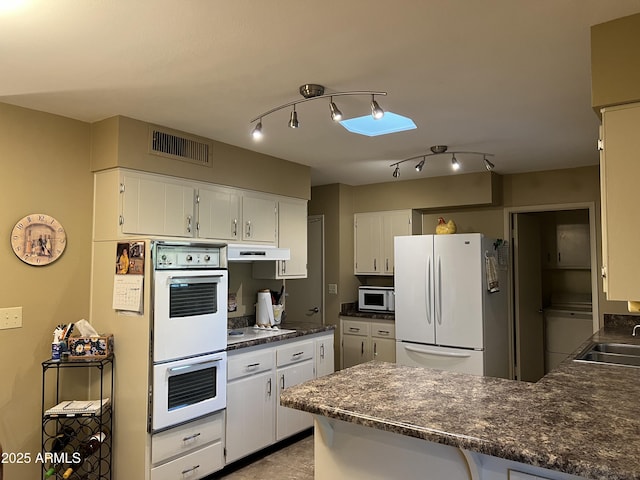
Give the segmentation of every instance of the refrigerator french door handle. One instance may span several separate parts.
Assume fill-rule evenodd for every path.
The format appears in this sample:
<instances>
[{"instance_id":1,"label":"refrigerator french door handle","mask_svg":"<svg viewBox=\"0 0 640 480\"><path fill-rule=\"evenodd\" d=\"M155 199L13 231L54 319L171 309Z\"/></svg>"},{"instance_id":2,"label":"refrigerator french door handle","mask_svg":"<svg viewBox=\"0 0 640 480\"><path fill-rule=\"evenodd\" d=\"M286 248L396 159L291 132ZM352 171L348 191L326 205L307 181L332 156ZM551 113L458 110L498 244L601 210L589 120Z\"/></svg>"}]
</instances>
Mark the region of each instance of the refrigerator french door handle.
<instances>
[{"instance_id":1,"label":"refrigerator french door handle","mask_svg":"<svg viewBox=\"0 0 640 480\"><path fill-rule=\"evenodd\" d=\"M432 277L431 272L431 257L428 258L427 267L425 270L426 274L425 284L426 290L426 296L425 300L426 304L426 312L427 322L430 326L432 322L431 313L432 285L431 280Z\"/></svg>"},{"instance_id":2,"label":"refrigerator french door handle","mask_svg":"<svg viewBox=\"0 0 640 480\"><path fill-rule=\"evenodd\" d=\"M459 358L469 358L471 355L468 353L462 353L448 352L429 350L421 349L414 347L405 345L404 348L408 351L424 354L432 355L437 356Z\"/></svg>"},{"instance_id":3,"label":"refrigerator french door handle","mask_svg":"<svg viewBox=\"0 0 640 480\"><path fill-rule=\"evenodd\" d=\"M438 257L437 262L437 285L436 289L437 291L435 297L437 299L436 306L437 311L436 316L437 321L439 325L442 325L442 288L441 265L441 259L442 258Z\"/></svg>"}]
</instances>

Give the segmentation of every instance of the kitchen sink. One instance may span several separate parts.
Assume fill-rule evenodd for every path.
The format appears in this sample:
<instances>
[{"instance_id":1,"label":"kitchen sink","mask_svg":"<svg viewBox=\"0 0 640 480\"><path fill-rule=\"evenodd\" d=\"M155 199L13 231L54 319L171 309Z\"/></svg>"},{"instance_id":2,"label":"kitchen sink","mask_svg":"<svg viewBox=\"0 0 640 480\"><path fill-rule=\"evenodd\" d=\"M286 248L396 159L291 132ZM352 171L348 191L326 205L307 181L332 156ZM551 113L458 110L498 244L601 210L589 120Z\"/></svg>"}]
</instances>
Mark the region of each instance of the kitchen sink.
<instances>
[{"instance_id":1,"label":"kitchen sink","mask_svg":"<svg viewBox=\"0 0 640 480\"><path fill-rule=\"evenodd\" d=\"M640 367L640 345L615 343L592 343L586 348L574 359L575 361L618 365L623 366Z\"/></svg>"}]
</instances>

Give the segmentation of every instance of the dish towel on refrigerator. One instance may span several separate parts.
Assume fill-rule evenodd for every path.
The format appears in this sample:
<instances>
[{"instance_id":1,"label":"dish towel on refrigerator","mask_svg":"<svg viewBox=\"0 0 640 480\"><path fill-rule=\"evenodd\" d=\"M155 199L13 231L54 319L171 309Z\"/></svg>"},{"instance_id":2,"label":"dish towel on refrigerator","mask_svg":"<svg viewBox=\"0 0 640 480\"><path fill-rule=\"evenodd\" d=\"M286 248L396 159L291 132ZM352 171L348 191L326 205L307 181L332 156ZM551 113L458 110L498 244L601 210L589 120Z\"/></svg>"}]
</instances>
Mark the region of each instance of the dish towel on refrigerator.
<instances>
[{"instance_id":1,"label":"dish towel on refrigerator","mask_svg":"<svg viewBox=\"0 0 640 480\"><path fill-rule=\"evenodd\" d=\"M497 262L495 256L491 255L485 254L485 268L486 272L487 288L490 293L495 293L500 291L499 284L497 269Z\"/></svg>"}]
</instances>

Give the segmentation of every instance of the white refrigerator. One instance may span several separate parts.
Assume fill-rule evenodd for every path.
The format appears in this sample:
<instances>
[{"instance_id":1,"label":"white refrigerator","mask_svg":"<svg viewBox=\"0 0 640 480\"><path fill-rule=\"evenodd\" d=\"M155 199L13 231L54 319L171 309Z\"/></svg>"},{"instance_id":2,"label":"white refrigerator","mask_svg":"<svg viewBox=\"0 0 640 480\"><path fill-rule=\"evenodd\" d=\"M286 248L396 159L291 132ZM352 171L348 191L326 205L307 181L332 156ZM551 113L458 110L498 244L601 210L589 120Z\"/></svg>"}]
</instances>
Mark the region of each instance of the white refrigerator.
<instances>
[{"instance_id":1,"label":"white refrigerator","mask_svg":"<svg viewBox=\"0 0 640 480\"><path fill-rule=\"evenodd\" d=\"M470 234L395 236L394 249L395 318L396 330L396 362L403 365L418 366L482 375L509 378L508 322L506 286L506 274L498 266L495 240L474 233ZM489 291L490 283L494 292Z\"/></svg>"}]
</instances>

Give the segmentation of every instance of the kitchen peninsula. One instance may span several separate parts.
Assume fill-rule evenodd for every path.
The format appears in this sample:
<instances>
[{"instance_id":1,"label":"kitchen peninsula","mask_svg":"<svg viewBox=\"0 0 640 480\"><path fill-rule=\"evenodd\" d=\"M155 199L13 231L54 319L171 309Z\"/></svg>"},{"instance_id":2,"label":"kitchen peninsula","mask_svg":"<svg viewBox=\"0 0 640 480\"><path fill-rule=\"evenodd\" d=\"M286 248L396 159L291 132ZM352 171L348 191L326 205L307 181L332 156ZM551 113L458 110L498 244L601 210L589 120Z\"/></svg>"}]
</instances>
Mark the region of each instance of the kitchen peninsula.
<instances>
[{"instance_id":1,"label":"kitchen peninsula","mask_svg":"<svg viewBox=\"0 0 640 480\"><path fill-rule=\"evenodd\" d=\"M637 400L640 396L640 369L578 362L568 359L536 384L376 362L369 362L284 390L280 404L315 414L315 432L316 479L357 478L512 479L571 479L586 478L615 480L640 478L640 418L637 413ZM631 333L629 325L606 327L591 338L596 341L640 343Z\"/></svg>"}]
</instances>

